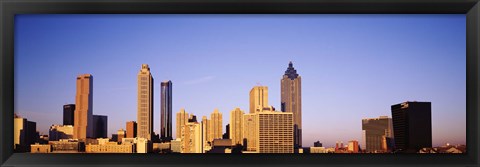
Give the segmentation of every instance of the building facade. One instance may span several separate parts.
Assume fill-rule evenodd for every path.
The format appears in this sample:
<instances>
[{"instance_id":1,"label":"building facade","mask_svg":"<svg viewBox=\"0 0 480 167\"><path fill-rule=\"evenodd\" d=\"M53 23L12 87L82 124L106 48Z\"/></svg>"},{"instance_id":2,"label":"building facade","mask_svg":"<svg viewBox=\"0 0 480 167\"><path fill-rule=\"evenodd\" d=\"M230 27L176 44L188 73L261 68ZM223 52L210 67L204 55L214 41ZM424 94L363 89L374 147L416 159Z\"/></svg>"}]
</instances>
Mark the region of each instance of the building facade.
<instances>
[{"instance_id":1,"label":"building facade","mask_svg":"<svg viewBox=\"0 0 480 167\"><path fill-rule=\"evenodd\" d=\"M202 127L202 137L204 149L204 152L209 150L210 147L211 149L211 145L213 140L211 139L209 134L210 134L211 123L209 119L208 120L206 116L203 116L202 119L201 123Z\"/></svg>"},{"instance_id":2,"label":"building facade","mask_svg":"<svg viewBox=\"0 0 480 167\"><path fill-rule=\"evenodd\" d=\"M136 134L137 130L137 123L134 121L130 121L126 123L126 138L134 138L138 136Z\"/></svg>"},{"instance_id":3,"label":"building facade","mask_svg":"<svg viewBox=\"0 0 480 167\"><path fill-rule=\"evenodd\" d=\"M235 145L238 144L243 144L243 117L245 113L239 108L236 108L230 112L230 123L229 138L232 139L232 143Z\"/></svg>"},{"instance_id":4,"label":"building facade","mask_svg":"<svg viewBox=\"0 0 480 167\"><path fill-rule=\"evenodd\" d=\"M107 132L108 126L108 117L103 115L93 115L93 129L94 136L93 134L92 138L107 138L108 136Z\"/></svg>"},{"instance_id":5,"label":"building facade","mask_svg":"<svg viewBox=\"0 0 480 167\"><path fill-rule=\"evenodd\" d=\"M176 115L176 138L181 138L182 134L182 129L181 131L182 126L186 124L187 123L188 123L189 114L186 112L184 108L182 108Z\"/></svg>"},{"instance_id":6,"label":"building facade","mask_svg":"<svg viewBox=\"0 0 480 167\"><path fill-rule=\"evenodd\" d=\"M257 112L257 125L256 129L257 135L257 152L262 153L294 153L293 113L291 112L265 111Z\"/></svg>"},{"instance_id":7,"label":"building facade","mask_svg":"<svg viewBox=\"0 0 480 167\"><path fill-rule=\"evenodd\" d=\"M182 153L200 153L204 152L203 145L201 124L200 124L196 122L190 122L181 127L182 133L182 139L181 137L182 144L181 149L182 147Z\"/></svg>"},{"instance_id":8,"label":"building facade","mask_svg":"<svg viewBox=\"0 0 480 167\"><path fill-rule=\"evenodd\" d=\"M393 141L393 130L392 119L385 116L381 116L378 118L374 118L362 119L362 147L366 152L371 153L384 152L388 152L389 148L383 144L385 140ZM390 150L392 149L393 143L390 144Z\"/></svg>"},{"instance_id":9,"label":"building facade","mask_svg":"<svg viewBox=\"0 0 480 167\"><path fill-rule=\"evenodd\" d=\"M256 86L251 89L249 99L250 97L250 113L255 113L261 111L256 109L258 108L268 107L268 87L266 86Z\"/></svg>"},{"instance_id":10,"label":"building facade","mask_svg":"<svg viewBox=\"0 0 480 167\"><path fill-rule=\"evenodd\" d=\"M63 106L63 125L72 125L73 127L74 123L74 118L75 104L67 104Z\"/></svg>"},{"instance_id":11,"label":"building facade","mask_svg":"<svg viewBox=\"0 0 480 167\"><path fill-rule=\"evenodd\" d=\"M154 80L150 72L150 67L146 64L142 64L141 70L139 72L137 77L138 85L138 92L137 98L138 96L137 104L138 102L137 109L137 136L143 138L147 138L145 139L151 140L153 132L153 104Z\"/></svg>"},{"instance_id":12,"label":"building facade","mask_svg":"<svg viewBox=\"0 0 480 167\"><path fill-rule=\"evenodd\" d=\"M171 81L169 80L161 83L161 119L160 126L161 131L160 135L162 140L165 141L170 141L172 138L172 86L173 86Z\"/></svg>"},{"instance_id":13,"label":"building facade","mask_svg":"<svg viewBox=\"0 0 480 167\"><path fill-rule=\"evenodd\" d=\"M36 123L31 121L29 121L25 118L22 118L15 115L14 122L14 142L13 140L14 147L14 151L17 152L30 152L30 145L35 143L38 138L39 138L38 133L36 133Z\"/></svg>"},{"instance_id":14,"label":"building facade","mask_svg":"<svg viewBox=\"0 0 480 167\"><path fill-rule=\"evenodd\" d=\"M49 141L57 141L61 139L73 139L74 127L71 125L52 125L49 130Z\"/></svg>"},{"instance_id":15,"label":"building facade","mask_svg":"<svg viewBox=\"0 0 480 167\"><path fill-rule=\"evenodd\" d=\"M219 109L215 109L213 113L211 115L210 132L209 130L210 136L209 138L213 140L214 139L222 139L223 137L223 124L222 119L223 121L222 114L222 113L217 110Z\"/></svg>"},{"instance_id":16,"label":"building facade","mask_svg":"<svg viewBox=\"0 0 480 167\"><path fill-rule=\"evenodd\" d=\"M302 148L302 123L301 90L301 76L299 76L293 66L292 62L290 61L289 66L285 72L281 81L281 112L289 112L293 113L294 125L294 138L295 148Z\"/></svg>"},{"instance_id":17,"label":"building facade","mask_svg":"<svg viewBox=\"0 0 480 167\"><path fill-rule=\"evenodd\" d=\"M391 106L393 128L394 134L395 149L400 152L404 152L413 153L417 152L423 148L432 148L432 133L431 110L431 102L407 102L396 104Z\"/></svg>"},{"instance_id":18,"label":"building facade","mask_svg":"<svg viewBox=\"0 0 480 167\"><path fill-rule=\"evenodd\" d=\"M246 151L256 151L257 145L257 131L256 127L257 123L257 115L254 113L250 113L252 114L245 114L243 118L243 145Z\"/></svg>"},{"instance_id":19,"label":"building facade","mask_svg":"<svg viewBox=\"0 0 480 167\"><path fill-rule=\"evenodd\" d=\"M89 138L93 137L93 124L92 126L93 118L93 75L89 74L78 75L76 82L76 96L74 116L74 139L85 140Z\"/></svg>"}]
</instances>

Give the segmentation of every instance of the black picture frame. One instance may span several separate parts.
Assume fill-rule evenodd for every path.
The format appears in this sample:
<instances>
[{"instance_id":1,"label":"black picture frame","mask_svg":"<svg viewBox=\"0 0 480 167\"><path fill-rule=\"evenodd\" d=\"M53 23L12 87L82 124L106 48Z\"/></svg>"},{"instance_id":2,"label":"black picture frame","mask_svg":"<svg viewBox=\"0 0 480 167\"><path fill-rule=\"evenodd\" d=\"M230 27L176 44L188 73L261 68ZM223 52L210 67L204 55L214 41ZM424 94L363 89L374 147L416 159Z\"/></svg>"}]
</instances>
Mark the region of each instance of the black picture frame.
<instances>
[{"instance_id":1,"label":"black picture frame","mask_svg":"<svg viewBox=\"0 0 480 167\"><path fill-rule=\"evenodd\" d=\"M480 9L479 0L440 0L434 1L424 0L280 0L116 0L3 0L0 3L1 20L0 27L1 40L0 73L0 105L1 109L0 124L0 165L5 166L62 166L91 165L114 166L122 165L127 166L209 166L213 165L232 166L317 166L321 165L330 166L373 166L377 165L402 166L418 165L427 166L479 166L479 142L479 98L480 91L479 87ZM284 14L466 14L466 43L467 109L466 120L467 154L461 154L247 154L237 155L215 154L210 155L198 154L170 154L166 155L136 154L43 154L13 153L14 75L14 20L16 14L135 14L149 14Z\"/></svg>"}]
</instances>

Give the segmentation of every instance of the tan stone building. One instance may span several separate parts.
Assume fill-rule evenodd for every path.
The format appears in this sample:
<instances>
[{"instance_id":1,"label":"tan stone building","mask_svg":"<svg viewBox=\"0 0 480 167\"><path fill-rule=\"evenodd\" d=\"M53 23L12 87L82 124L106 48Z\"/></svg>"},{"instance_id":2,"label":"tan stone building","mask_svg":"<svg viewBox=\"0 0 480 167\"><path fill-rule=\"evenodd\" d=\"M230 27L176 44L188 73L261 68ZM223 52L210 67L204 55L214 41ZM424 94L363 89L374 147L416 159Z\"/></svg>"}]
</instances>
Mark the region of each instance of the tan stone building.
<instances>
[{"instance_id":1,"label":"tan stone building","mask_svg":"<svg viewBox=\"0 0 480 167\"><path fill-rule=\"evenodd\" d=\"M137 136L141 138L145 138L151 140L153 133L153 100L154 84L154 80L150 72L150 68L149 68L148 64L142 64L141 70L139 71L137 81L138 79L138 98L137 103L138 101L137 116Z\"/></svg>"},{"instance_id":2,"label":"tan stone building","mask_svg":"<svg viewBox=\"0 0 480 167\"><path fill-rule=\"evenodd\" d=\"M262 153L294 153L293 128L293 113L289 112L285 112L273 111L264 110L264 111L256 113L257 115L256 127L257 138L256 142L257 146L257 152Z\"/></svg>"},{"instance_id":3,"label":"tan stone building","mask_svg":"<svg viewBox=\"0 0 480 167\"><path fill-rule=\"evenodd\" d=\"M57 141L61 139L73 139L74 130L74 126L70 125L52 125L49 130L49 141Z\"/></svg>"},{"instance_id":4,"label":"tan stone building","mask_svg":"<svg viewBox=\"0 0 480 167\"><path fill-rule=\"evenodd\" d=\"M250 113L254 113L258 112L257 109L259 105L261 107L259 108L267 107L268 105L268 87L266 86L256 86L252 88L250 92Z\"/></svg>"},{"instance_id":5,"label":"tan stone building","mask_svg":"<svg viewBox=\"0 0 480 167\"><path fill-rule=\"evenodd\" d=\"M93 75L89 74L78 75L76 82L76 97L74 117L74 131L73 138L85 141L87 137L88 138L93 137Z\"/></svg>"},{"instance_id":6,"label":"tan stone building","mask_svg":"<svg viewBox=\"0 0 480 167\"><path fill-rule=\"evenodd\" d=\"M240 144L244 145L243 144L243 119L244 113L240 108L236 108L230 112L230 128L229 135L232 140L233 145Z\"/></svg>"},{"instance_id":7,"label":"tan stone building","mask_svg":"<svg viewBox=\"0 0 480 167\"><path fill-rule=\"evenodd\" d=\"M256 151L257 146L256 141L257 143L257 131L256 133L257 115L254 113L250 113L252 114L245 114L243 117L243 146L247 148L245 149L248 151Z\"/></svg>"},{"instance_id":8,"label":"tan stone building","mask_svg":"<svg viewBox=\"0 0 480 167\"><path fill-rule=\"evenodd\" d=\"M181 147L182 153L200 153L204 152L202 142L203 144L202 135L202 131L201 124L200 124L196 122L190 122L182 126L181 131L182 129L182 135L183 135L181 139L182 143Z\"/></svg>"},{"instance_id":9,"label":"tan stone building","mask_svg":"<svg viewBox=\"0 0 480 167\"><path fill-rule=\"evenodd\" d=\"M176 115L176 138L181 138L182 134L182 129L181 131L182 126L186 124L188 121L189 115L185 110L183 107Z\"/></svg>"},{"instance_id":10,"label":"tan stone building","mask_svg":"<svg viewBox=\"0 0 480 167\"><path fill-rule=\"evenodd\" d=\"M294 143L296 148L302 148L302 114L301 83L301 77L294 68L292 62L290 62L288 67L283 76L281 80L281 111L285 112L289 112L293 113L294 127Z\"/></svg>"},{"instance_id":11,"label":"tan stone building","mask_svg":"<svg viewBox=\"0 0 480 167\"><path fill-rule=\"evenodd\" d=\"M213 113L211 115L211 120L209 132L210 133L210 137L208 137L212 140L215 139L219 139L223 138L223 121L222 123L223 118L222 117L222 113L217 110L219 109L215 109Z\"/></svg>"},{"instance_id":12,"label":"tan stone building","mask_svg":"<svg viewBox=\"0 0 480 167\"><path fill-rule=\"evenodd\" d=\"M31 147L31 153L51 153L52 151L52 146L48 144L43 144L35 143L37 144L32 144Z\"/></svg>"}]
</instances>

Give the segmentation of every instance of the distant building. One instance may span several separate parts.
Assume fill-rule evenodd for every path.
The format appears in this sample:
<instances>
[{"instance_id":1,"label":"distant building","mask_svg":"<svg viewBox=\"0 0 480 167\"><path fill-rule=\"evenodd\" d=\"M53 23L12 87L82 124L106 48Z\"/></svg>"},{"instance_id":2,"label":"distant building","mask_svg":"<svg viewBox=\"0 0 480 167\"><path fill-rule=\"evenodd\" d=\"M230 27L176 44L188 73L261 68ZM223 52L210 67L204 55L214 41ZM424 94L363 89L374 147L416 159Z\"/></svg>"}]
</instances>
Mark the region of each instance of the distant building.
<instances>
[{"instance_id":1,"label":"distant building","mask_svg":"<svg viewBox=\"0 0 480 167\"><path fill-rule=\"evenodd\" d=\"M154 105L153 104L154 80L151 74L148 64L142 64L141 69L138 74L137 79L138 88L137 95L138 100L137 101L137 136L141 138L146 138L144 139L150 140L153 135L153 109Z\"/></svg>"},{"instance_id":2,"label":"distant building","mask_svg":"<svg viewBox=\"0 0 480 167\"><path fill-rule=\"evenodd\" d=\"M126 137L129 138L134 138L138 136L136 134L137 130L137 123L134 121L130 121L126 123Z\"/></svg>"},{"instance_id":3,"label":"distant building","mask_svg":"<svg viewBox=\"0 0 480 167\"><path fill-rule=\"evenodd\" d=\"M51 153L52 151L52 146L48 144L41 144L35 143L37 144L32 144L31 147L31 153Z\"/></svg>"},{"instance_id":4,"label":"distant building","mask_svg":"<svg viewBox=\"0 0 480 167\"><path fill-rule=\"evenodd\" d=\"M178 139L173 140L170 142L171 146L171 149L173 153L181 153L181 148L182 142L180 138L176 138Z\"/></svg>"},{"instance_id":5,"label":"distant building","mask_svg":"<svg viewBox=\"0 0 480 167\"><path fill-rule=\"evenodd\" d=\"M123 129L121 129L117 131L117 142L122 142L122 139L126 137L126 131Z\"/></svg>"},{"instance_id":6,"label":"distant building","mask_svg":"<svg viewBox=\"0 0 480 167\"><path fill-rule=\"evenodd\" d=\"M14 122L14 142L13 140L14 146L14 151L17 152L30 152L30 145L35 143L39 138L38 132L37 134L36 131L36 123L31 121L29 121L25 118L22 118L15 115Z\"/></svg>"},{"instance_id":7,"label":"distant building","mask_svg":"<svg viewBox=\"0 0 480 167\"><path fill-rule=\"evenodd\" d=\"M107 133L108 125L108 118L107 116L99 115L93 115L93 131L94 133L93 138L106 138L108 137Z\"/></svg>"},{"instance_id":8,"label":"distant building","mask_svg":"<svg viewBox=\"0 0 480 167\"><path fill-rule=\"evenodd\" d=\"M132 144L119 144L116 142L108 142L104 143L96 145L90 145L92 144L86 145L85 153L134 153L134 145Z\"/></svg>"},{"instance_id":9,"label":"distant building","mask_svg":"<svg viewBox=\"0 0 480 167\"><path fill-rule=\"evenodd\" d=\"M243 145L245 149L245 151L257 151L257 115L253 113L254 114L245 114L243 118Z\"/></svg>"},{"instance_id":10,"label":"distant building","mask_svg":"<svg viewBox=\"0 0 480 167\"><path fill-rule=\"evenodd\" d=\"M181 144L181 152L184 153L200 153L204 152L202 142L203 144L201 128L201 124L200 124L196 122L190 122L181 127L182 132L182 136L181 139L182 143Z\"/></svg>"},{"instance_id":11,"label":"distant building","mask_svg":"<svg viewBox=\"0 0 480 167\"><path fill-rule=\"evenodd\" d=\"M61 139L73 139L73 135L74 127L71 125L52 125L49 130L49 141L57 141Z\"/></svg>"},{"instance_id":12,"label":"distant building","mask_svg":"<svg viewBox=\"0 0 480 167\"><path fill-rule=\"evenodd\" d=\"M202 119L201 123L202 127L202 137L204 150L203 152L204 154L206 150L207 151L211 148L211 144L212 140L210 137L212 137L208 134L210 134L211 122L212 121L208 120L206 116L203 116Z\"/></svg>"},{"instance_id":13,"label":"distant building","mask_svg":"<svg viewBox=\"0 0 480 167\"><path fill-rule=\"evenodd\" d=\"M181 108L179 112L177 113L176 114L176 138L181 138L182 134L181 135L182 131L181 129L184 124L188 123L189 114L186 112L184 108Z\"/></svg>"},{"instance_id":14,"label":"distant building","mask_svg":"<svg viewBox=\"0 0 480 167\"><path fill-rule=\"evenodd\" d=\"M168 141L172 140L172 83L169 79L168 81L161 82L161 123L160 121L161 127L161 133L160 131L162 141Z\"/></svg>"},{"instance_id":15,"label":"distant building","mask_svg":"<svg viewBox=\"0 0 480 167\"><path fill-rule=\"evenodd\" d=\"M428 148L432 147L432 133L431 110L431 102L406 102L398 104L391 106L393 127L394 131L394 135L395 149L399 152L414 153L423 148Z\"/></svg>"},{"instance_id":16,"label":"distant building","mask_svg":"<svg viewBox=\"0 0 480 167\"><path fill-rule=\"evenodd\" d=\"M232 147L233 149L232 140L230 139L214 139L212 142L212 149L206 152L209 153L232 153Z\"/></svg>"},{"instance_id":17,"label":"distant building","mask_svg":"<svg viewBox=\"0 0 480 167\"><path fill-rule=\"evenodd\" d=\"M83 142L79 142L78 140L66 139L62 139L58 141L49 141L49 143L52 147L52 152L55 153L72 153L85 152L85 143Z\"/></svg>"},{"instance_id":18,"label":"distant building","mask_svg":"<svg viewBox=\"0 0 480 167\"><path fill-rule=\"evenodd\" d=\"M326 147L310 147L310 153L328 153L328 151L324 148Z\"/></svg>"},{"instance_id":19,"label":"distant building","mask_svg":"<svg viewBox=\"0 0 480 167\"><path fill-rule=\"evenodd\" d=\"M301 84L301 76L299 76L293 66L291 60L288 67L283 76L281 80L281 112L289 112L293 113L294 127L294 146L296 149L302 147L302 111Z\"/></svg>"},{"instance_id":20,"label":"distant building","mask_svg":"<svg viewBox=\"0 0 480 167\"><path fill-rule=\"evenodd\" d=\"M76 94L76 98L74 116L74 136L73 138L81 140L86 140L86 138L90 138L94 136L93 132L94 125L92 125L93 119L93 75L89 74L78 75L76 82L77 87Z\"/></svg>"},{"instance_id":21,"label":"distant building","mask_svg":"<svg viewBox=\"0 0 480 167\"><path fill-rule=\"evenodd\" d=\"M350 141L349 140L348 147L348 151L351 153L358 153L359 151L359 145L358 141L354 140Z\"/></svg>"},{"instance_id":22,"label":"distant building","mask_svg":"<svg viewBox=\"0 0 480 167\"><path fill-rule=\"evenodd\" d=\"M188 120L189 124L191 122L192 123L197 122L197 118L196 115L192 114L190 114Z\"/></svg>"},{"instance_id":23,"label":"distant building","mask_svg":"<svg viewBox=\"0 0 480 167\"><path fill-rule=\"evenodd\" d=\"M222 119L223 121L222 114L222 113L217 110L219 109L215 109L213 113L212 112L210 119L211 117L210 130L210 136L209 138L213 140L214 139L222 139L223 131L223 124Z\"/></svg>"},{"instance_id":24,"label":"distant building","mask_svg":"<svg viewBox=\"0 0 480 167\"><path fill-rule=\"evenodd\" d=\"M63 125L72 125L73 127L74 123L74 118L75 104L67 104L63 106Z\"/></svg>"},{"instance_id":25,"label":"distant building","mask_svg":"<svg viewBox=\"0 0 480 167\"><path fill-rule=\"evenodd\" d=\"M392 119L385 116L381 116L378 118L374 118L362 119L362 146L364 150L368 153L383 153L392 151L394 145L393 140L393 130Z\"/></svg>"},{"instance_id":26,"label":"distant building","mask_svg":"<svg viewBox=\"0 0 480 167\"><path fill-rule=\"evenodd\" d=\"M136 148L136 152L139 153L149 153L153 151L153 146L152 142L147 139L143 138L137 138L139 137L135 138Z\"/></svg>"},{"instance_id":27,"label":"distant building","mask_svg":"<svg viewBox=\"0 0 480 167\"><path fill-rule=\"evenodd\" d=\"M243 118L245 113L239 108L236 108L230 112L230 126L229 130L227 127L227 131L229 131L229 138L232 139L233 144L243 144Z\"/></svg>"},{"instance_id":28,"label":"distant building","mask_svg":"<svg viewBox=\"0 0 480 167\"><path fill-rule=\"evenodd\" d=\"M257 113L255 112L259 112L262 110L257 110L258 107L262 108L264 107L268 107L268 87L266 86L256 86L252 88L250 92L250 114Z\"/></svg>"},{"instance_id":29,"label":"distant building","mask_svg":"<svg viewBox=\"0 0 480 167\"><path fill-rule=\"evenodd\" d=\"M226 132L222 135L222 139L230 139L230 124L228 124L224 127L226 127Z\"/></svg>"},{"instance_id":30,"label":"distant building","mask_svg":"<svg viewBox=\"0 0 480 167\"><path fill-rule=\"evenodd\" d=\"M258 117L257 122L257 133L256 131L258 137L256 142L257 144L257 152L262 153L294 153L293 128L293 112L288 112L268 111L264 110L264 111L256 113Z\"/></svg>"},{"instance_id":31,"label":"distant building","mask_svg":"<svg viewBox=\"0 0 480 167\"><path fill-rule=\"evenodd\" d=\"M314 141L314 147L322 147L322 143L320 141L316 141L315 143Z\"/></svg>"}]
</instances>

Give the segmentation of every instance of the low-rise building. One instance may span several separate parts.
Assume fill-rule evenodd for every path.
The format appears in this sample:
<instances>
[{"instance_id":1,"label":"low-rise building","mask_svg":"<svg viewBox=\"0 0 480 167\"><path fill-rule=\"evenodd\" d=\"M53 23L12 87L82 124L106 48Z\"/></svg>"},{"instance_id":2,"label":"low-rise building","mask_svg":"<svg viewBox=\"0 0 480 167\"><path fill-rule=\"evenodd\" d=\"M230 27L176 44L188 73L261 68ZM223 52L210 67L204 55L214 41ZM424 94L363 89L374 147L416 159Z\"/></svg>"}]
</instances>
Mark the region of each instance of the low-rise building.
<instances>
[{"instance_id":1,"label":"low-rise building","mask_svg":"<svg viewBox=\"0 0 480 167\"><path fill-rule=\"evenodd\" d=\"M31 153L51 153L52 151L52 146L48 144L43 144L35 143L37 144L32 144L31 147Z\"/></svg>"}]
</instances>

